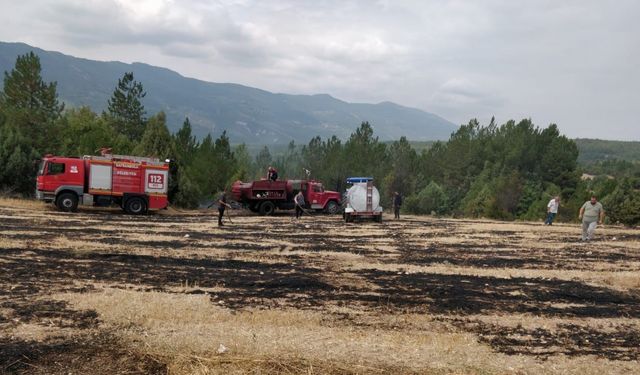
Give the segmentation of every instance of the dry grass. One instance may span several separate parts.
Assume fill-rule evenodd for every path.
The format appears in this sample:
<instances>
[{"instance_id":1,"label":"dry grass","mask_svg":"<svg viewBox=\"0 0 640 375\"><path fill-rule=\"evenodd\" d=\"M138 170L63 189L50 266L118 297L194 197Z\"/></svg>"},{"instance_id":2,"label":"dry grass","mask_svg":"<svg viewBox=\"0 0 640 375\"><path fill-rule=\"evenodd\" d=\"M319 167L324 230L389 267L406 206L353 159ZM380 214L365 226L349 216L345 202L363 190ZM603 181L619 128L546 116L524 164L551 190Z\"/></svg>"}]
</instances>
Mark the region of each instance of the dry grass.
<instances>
[{"instance_id":1,"label":"dry grass","mask_svg":"<svg viewBox=\"0 0 640 375\"><path fill-rule=\"evenodd\" d=\"M108 288L98 293L86 294L65 294L56 297L72 302L77 309L96 309L107 326L118 329L122 338L137 349L167 362L172 373L258 373L262 371L284 373L358 373L363 374L397 372L420 373L498 374L505 373L538 374L586 374L621 373L637 367L629 363L589 358L572 359L560 357L541 363L529 357L512 357L494 353L486 346L478 343L473 335L453 331L423 315L381 315L377 320L407 326L400 329L388 329L368 327L355 327L327 319L322 313L296 310L251 310L235 312L220 305L212 304L209 296L190 296L152 292L139 292ZM536 326L558 324L559 320L537 320L529 316L511 317L507 324L513 325L527 323ZM227 350L220 354L221 344Z\"/></svg>"},{"instance_id":2,"label":"dry grass","mask_svg":"<svg viewBox=\"0 0 640 375\"><path fill-rule=\"evenodd\" d=\"M0 198L0 263L5 271L0 287L10 292L0 295L0 340L30 340L46 343L54 338L72 338L90 331L114 333L120 347L166 364L170 374L257 374L261 373L354 374L408 373L431 374L571 374L640 373L638 361L606 359L606 355L537 355L538 351L558 349L553 347L520 348L521 354L507 355L481 334L455 322L464 321L502 329L522 329L524 333L504 335L505 341L527 339L537 346L535 331L553 332L570 326L604 332L621 331L640 332L640 318L620 314L576 316L569 314L535 314L516 309L465 312L466 305L435 313L440 304L456 302L456 296L446 294L451 283L477 278L482 283L469 296L471 303L500 297L501 290L488 283L519 279L522 284L509 284L501 303L512 300L570 311L583 306L598 305L599 300L537 301L525 291L528 282L549 288L563 281L621 295L622 306L640 292L640 244L637 230L610 226L598 229L596 242L583 244L576 241L580 227L568 223L546 228L539 223L508 223L485 220L458 220L411 216L400 222L345 224L335 217L319 216L296 221L288 217L233 216L233 224L218 229L211 211L172 211L141 217L114 214L114 210L89 209L76 214L59 213L41 202ZM97 312L101 325L87 328L73 326L74 313ZM423 302L406 307L401 303L415 299ZM443 289L443 297L428 288ZM343 295L355 297L353 301L340 299ZM228 350L218 353L221 344Z\"/></svg>"},{"instance_id":3,"label":"dry grass","mask_svg":"<svg viewBox=\"0 0 640 375\"><path fill-rule=\"evenodd\" d=\"M36 210L49 209L53 210L53 205L40 201L33 199L25 199L5 197L0 196L0 206L5 207L10 207L14 209L21 209Z\"/></svg>"}]
</instances>

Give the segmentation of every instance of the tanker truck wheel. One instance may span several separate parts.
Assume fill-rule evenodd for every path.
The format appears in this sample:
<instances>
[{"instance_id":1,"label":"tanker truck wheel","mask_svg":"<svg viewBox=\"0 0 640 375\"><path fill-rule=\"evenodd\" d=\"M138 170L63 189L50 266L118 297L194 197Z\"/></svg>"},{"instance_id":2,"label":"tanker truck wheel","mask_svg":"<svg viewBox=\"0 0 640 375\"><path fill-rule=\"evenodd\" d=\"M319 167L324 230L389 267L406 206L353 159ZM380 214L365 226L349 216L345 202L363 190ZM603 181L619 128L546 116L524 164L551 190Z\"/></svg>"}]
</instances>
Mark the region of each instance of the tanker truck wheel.
<instances>
[{"instance_id":1,"label":"tanker truck wheel","mask_svg":"<svg viewBox=\"0 0 640 375\"><path fill-rule=\"evenodd\" d=\"M56 201L56 205L61 211L68 212L74 212L77 210L78 202L78 198L76 194L72 193L62 193L57 197Z\"/></svg>"},{"instance_id":2,"label":"tanker truck wheel","mask_svg":"<svg viewBox=\"0 0 640 375\"><path fill-rule=\"evenodd\" d=\"M275 210L275 206L273 202L269 201L265 201L260 205L259 210L259 214L263 216L268 216L273 214Z\"/></svg>"},{"instance_id":3,"label":"tanker truck wheel","mask_svg":"<svg viewBox=\"0 0 640 375\"><path fill-rule=\"evenodd\" d=\"M333 215L338 213L340 208L337 202L333 201L329 201L325 209L327 213Z\"/></svg>"},{"instance_id":4,"label":"tanker truck wheel","mask_svg":"<svg viewBox=\"0 0 640 375\"><path fill-rule=\"evenodd\" d=\"M146 204L142 198L134 197L129 199L128 199L125 204L125 212L135 215L143 214L145 213L147 209Z\"/></svg>"}]
</instances>

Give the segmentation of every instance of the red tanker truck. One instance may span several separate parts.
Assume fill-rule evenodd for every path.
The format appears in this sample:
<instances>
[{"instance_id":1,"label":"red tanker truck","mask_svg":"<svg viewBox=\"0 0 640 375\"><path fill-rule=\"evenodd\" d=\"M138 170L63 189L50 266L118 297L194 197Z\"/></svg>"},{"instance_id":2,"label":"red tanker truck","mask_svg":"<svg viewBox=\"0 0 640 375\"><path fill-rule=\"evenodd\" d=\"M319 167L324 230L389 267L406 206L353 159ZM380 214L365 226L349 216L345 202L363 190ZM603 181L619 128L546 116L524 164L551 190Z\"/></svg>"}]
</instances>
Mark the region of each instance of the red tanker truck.
<instances>
[{"instance_id":1,"label":"red tanker truck","mask_svg":"<svg viewBox=\"0 0 640 375\"><path fill-rule=\"evenodd\" d=\"M276 208L284 210L295 209L294 197L299 191L303 192L307 209L312 209L318 211L323 211L332 214L337 214L340 210L341 195L337 192L324 190L322 183L312 180L278 180L274 181L265 179L251 182L236 181L232 186L232 195L234 199L246 206L253 212L257 212L261 215L269 215L273 214Z\"/></svg>"},{"instance_id":2,"label":"red tanker truck","mask_svg":"<svg viewBox=\"0 0 640 375\"><path fill-rule=\"evenodd\" d=\"M36 194L37 199L52 202L62 211L76 211L78 204L98 206L107 206L116 203L129 214L143 214L150 210L154 210L166 208L168 204L167 194L168 188L168 164L155 158L115 155L104 152L102 156L85 156L81 158L76 158L47 155L42 159L38 170Z\"/></svg>"}]
</instances>

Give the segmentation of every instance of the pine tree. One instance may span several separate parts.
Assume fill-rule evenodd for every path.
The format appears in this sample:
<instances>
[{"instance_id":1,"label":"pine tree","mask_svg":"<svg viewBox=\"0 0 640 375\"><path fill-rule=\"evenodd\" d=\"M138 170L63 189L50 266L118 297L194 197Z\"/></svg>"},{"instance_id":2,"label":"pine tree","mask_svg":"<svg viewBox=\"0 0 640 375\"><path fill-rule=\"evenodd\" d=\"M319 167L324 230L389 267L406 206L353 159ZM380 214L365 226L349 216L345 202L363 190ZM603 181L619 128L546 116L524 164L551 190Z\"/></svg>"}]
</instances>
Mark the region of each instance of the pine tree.
<instances>
[{"instance_id":1,"label":"pine tree","mask_svg":"<svg viewBox=\"0 0 640 375\"><path fill-rule=\"evenodd\" d=\"M196 154L199 145L196 139L192 134L192 129L189 118L185 118L183 125L179 131L172 136L174 148L171 156L169 187L168 195L171 202L181 207L192 208L197 207L199 197L201 196L200 190L191 175L194 169L190 167Z\"/></svg>"},{"instance_id":2,"label":"pine tree","mask_svg":"<svg viewBox=\"0 0 640 375\"><path fill-rule=\"evenodd\" d=\"M45 83L41 76L41 66L39 57L32 52L17 57L14 69L10 72L5 72L3 90L0 94L0 108L6 117L5 122L11 126L16 127L32 147L41 153L46 152L53 152L57 146L55 124L60 117L65 106L58 101L57 83Z\"/></svg>"},{"instance_id":3,"label":"pine tree","mask_svg":"<svg viewBox=\"0 0 640 375\"><path fill-rule=\"evenodd\" d=\"M198 207L199 202L203 195L202 191L197 184L193 177L194 172L192 168L189 167L178 170L177 176L171 178L176 179L178 187L173 193L172 195L170 190L170 198L172 198L172 203L180 207L189 208L194 208Z\"/></svg>"},{"instance_id":4,"label":"pine tree","mask_svg":"<svg viewBox=\"0 0 640 375\"><path fill-rule=\"evenodd\" d=\"M264 146L261 150L257 155L255 159L255 163L258 171L258 175L266 177L267 173L267 168L271 165L273 161L272 156L267 146Z\"/></svg>"},{"instance_id":5,"label":"pine tree","mask_svg":"<svg viewBox=\"0 0 640 375\"><path fill-rule=\"evenodd\" d=\"M160 112L149 119L147 126L140 142L133 151L136 155L157 157L163 159L170 157L173 153L173 140L166 126L166 116L164 112Z\"/></svg>"},{"instance_id":6,"label":"pine tree","mask_svg":"<svg viewBox=\"0 0 640 375\"><path fill-rule=\"evenodd\" d=\"M183 125L179 131L175 133L173 137L175 146L176 156L177 161L182 165L187 165L189 161L193 156L198 146L198 143L196 139L192 134L192 127L188 117L184 119Z\"/></svg>"},{"instance_id":7,"label":"pine tree","mask_svg":"<svg viewBox=\"0 0 640 375\"><path fill-rule=\"evenodd\" d=\"M378 136L374 136L374 132L372 126L367 122L362 122L359 128L352 134L345 144L343 150L343 158L342 162L348 172L356 176L372 176L375 180L379 181L378 186L380 191L382 186L381 184L387 168L387 159L386 144L379 142ZM381 196L386 196L381 190Z\"/></svg>"},{"instance_id":8,"label":"pine tree","mask_svg":"<svg viewBox=\"0 0 640 375\"><path fill-rule=\"evenodd\" d=\"M24 195L29 195L33 194L36 174L36 165L34 162L40 155L30 144L29 140L21 134L20 129L10 126L0 126L0 191L4 193L18 193Z\"/></svg>"},{"instance_id":9,"label":"pine tree","mask_svg":"<svg viewBox=\"0 0 640 375\"><path fill-rule=\"evenodd\" d=\"M108 102L108 116L117 132L121 133L135 141L140 140L144 132L146 123L146 111L141 101L146 95L142 83L135 81L134 76L132 72L126 72L122 78L118 80L118 84Z\"/></svg>"},{"instance_id":10,"label":"pine tree","mask_svg":"<svg viewBox=\"0 0 640 375\"><path fill-rule=\"evenodd\" d=\"M385 178L384 185L389 194L398 191L403 197L413 193L416 183L417 155L415 151L411 146L407 139L403 136L399 140L392 143L388 149L390 168L389 172Z\"/></svg>"},{"instance_id":11,"label":"pine tree","mask_svg":"<svg viewBox=\"0 0 640 375\"><path fill-rule=\"evenodd\" d=\"M72 109L66 112L60 122L61 141L59 150L61 155L75 156L90 155L95 154L101 147L111 147L118 150L118 153L123 152L117 146L115 131L104 119L100 117L88 107L81 107Z\"/></svg>"},{"instance_id":12,"label":"pine tree","mask_svg":"<svg viewBox=\"0 0 640 375\"><path fill-rule=\"evenodd\" d=\"M434 213L440 215L445 213L449 210L448 203L448 197L443 188L433 181L419 192L406 198L404 204L409 212L417 214L429 214Z\"/></svg>"},{"instance_id":13,"label":"pine tree","mask_svg":"<svg viewBox=\"0 0 640 375\"><path fill-rule=\"evenodd\" d=\"M640 222L640 193L634 188L631 178L624 178L619 181L615 189L601 201L609 218L613 222L618 222L628 226L638 225Z\"/></svg>"},{"instance_id":14,"label":"pine tree","mask_svg":"<svg viewBox=\"0 0 640 375\"><path fill-rule=\"evenodd\" d=\"M249 180L254 173L252 159L249 153L245 144L240 144L234 148L235 172L233 176L231 177L231 181L245 181Z\"/></svg>"}]
</instances>

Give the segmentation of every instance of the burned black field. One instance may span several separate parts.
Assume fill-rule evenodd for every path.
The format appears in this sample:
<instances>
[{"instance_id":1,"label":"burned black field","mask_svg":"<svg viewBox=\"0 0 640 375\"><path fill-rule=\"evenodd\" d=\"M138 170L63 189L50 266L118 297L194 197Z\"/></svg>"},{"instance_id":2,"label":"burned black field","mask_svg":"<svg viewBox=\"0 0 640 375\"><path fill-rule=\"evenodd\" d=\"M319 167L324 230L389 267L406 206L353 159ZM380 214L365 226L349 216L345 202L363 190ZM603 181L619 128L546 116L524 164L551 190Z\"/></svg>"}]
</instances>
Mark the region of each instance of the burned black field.
<instances>
[{"instance_id":1,"label":"burned black field","mask_svg":"<svg viewBox=\"0 0 640 375\"><path fill-rule=\"evenodd\" d=\"M232 221L219 228L210 212L174 212L135 217L108 211L86 211L74 214L58 213L41 204L3 201L0 210L0 373L81 373L89 369L94 373L297 373L315 369L315 373L550 373L563 372L624 373L640 371L640 236L635 229L599 228L595 242L578 242L579 226L570 224L546 227L538 223L516 223L412 217L393 222L345 224L337 217L319 215L296 221L287 215L266 218L233 211ZM381 347L403 350L412 339L421 345L414 354L380 354ZM181 336L195 319L201 325L187 339ZM173 301L166 312L151 308L166 300ZM181 318L183 306L189 306L191 319ZM283 333L278 322L292 319ZM202 344L193 334L207 340L217 344ZM231 349L220 352L218 341ZM207 320L212 310L220 319ZM185 340L179 349L170 343Z\"/></svg>"}]
</instances>

